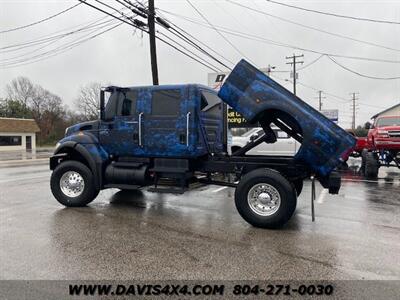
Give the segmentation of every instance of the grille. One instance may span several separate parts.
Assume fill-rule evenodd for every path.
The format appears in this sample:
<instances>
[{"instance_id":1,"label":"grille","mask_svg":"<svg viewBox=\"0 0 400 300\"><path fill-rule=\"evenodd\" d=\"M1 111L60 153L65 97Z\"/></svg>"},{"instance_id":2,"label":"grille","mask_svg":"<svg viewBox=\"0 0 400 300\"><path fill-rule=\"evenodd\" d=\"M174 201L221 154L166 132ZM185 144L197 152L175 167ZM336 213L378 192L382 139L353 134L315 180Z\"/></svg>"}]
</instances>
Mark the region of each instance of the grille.
<instances>
[{"instance_id":1,"label":"grille","mask_svg":"<svg viewBox=\"0 0 400 300\"><path fill-rule=\"evenodd\" d=\"M388 131L388 135L391 137L399 137L400 139L400 130L396 130L394 131Z\"/></svg>"}]
</instances>

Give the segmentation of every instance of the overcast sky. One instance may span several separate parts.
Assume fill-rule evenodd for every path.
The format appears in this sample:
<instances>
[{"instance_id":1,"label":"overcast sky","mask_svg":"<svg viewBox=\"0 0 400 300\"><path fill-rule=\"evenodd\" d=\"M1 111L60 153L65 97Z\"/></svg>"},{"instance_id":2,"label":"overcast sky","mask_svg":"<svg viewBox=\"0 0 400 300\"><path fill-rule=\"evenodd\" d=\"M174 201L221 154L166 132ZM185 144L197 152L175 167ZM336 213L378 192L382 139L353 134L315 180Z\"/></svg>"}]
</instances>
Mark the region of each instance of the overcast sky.
<instances>
[{"instance_id":1,"label":"overcast sky","mask_svg":"<svg viewBox=\"0 0 400 300\"><path fill-rule=\"evenodd\" d=\"M68 36L56 42L12 51L5 47L76 29L105 16L84 4L46 22L24 29L0 34L0 69L0 96L5 97L4 86L18 75L26 76L59 96L72 108L80 86L94 81L124 86L147 85L151 83L150 60L147 34L143 36L128 25L123 25L76 47L47 59L29 64L30 60L22 60L23 65L8 64L20 59L30 58L86 36L82 33ZM277 42L319 52L394 61L399 63L379 62L336 57L335 60L346 67L366 75L378 77L400 77L400 25L352 20L317 14L286 7L260 0L234 1L246 6L269 13L275 17L263 15L222 0L190 0L212 24ZM400 80L379 80L360 77L341 68L325 56L299 73L297 92L298 96L313 106L317 106L317 90L325 91L323 109L338 109L341 126L349 127L351 119L351 102L346 102L352 92L358 92L357 124L365 122L374 114L388 107L400 102ZM278 0L278 1L311 9L352 16L400 22L400 0L386 1L370 0L354 1L322 1L296 1ZM46 1L0 0L0 32L37 21L65 9L78 2L74 0ZM289 71L286 56L304 54L304 66L317 59L320 54L288 48L231 35L223 35L258 67L275 66L277 71ZM157 43L160 83L207 83L207 74L211 71L163 44ZM204 27L165 12L163 15L226 57L230 61L237 62L242 56L213 29ZM155 0L155 7L205 23L200 15L184 0ZM379 47L353 41L284 22L279 17L321 30L384 46ZM277 81L292 91L292 84L284 79L290 79L290 72L271 73ZM104 1L118 9L123 7L115 1ZM95 0L87 1L101 7ZM339 96L343 101L330 95Z\"/></svg>"}]
</instances>

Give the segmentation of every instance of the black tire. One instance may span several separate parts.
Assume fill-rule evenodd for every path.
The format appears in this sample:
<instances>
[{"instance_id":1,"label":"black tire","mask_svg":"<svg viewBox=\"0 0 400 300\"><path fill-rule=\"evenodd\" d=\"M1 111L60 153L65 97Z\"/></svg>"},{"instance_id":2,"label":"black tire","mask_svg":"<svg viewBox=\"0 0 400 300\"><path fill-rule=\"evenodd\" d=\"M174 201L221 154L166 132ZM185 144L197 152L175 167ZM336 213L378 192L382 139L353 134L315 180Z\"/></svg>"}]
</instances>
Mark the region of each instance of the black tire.
<instances>
[{"instance_id":1,"label":"black tire","mask_svg":"<svg viewBox=\"0 0 400 300\"><path fill-rule=\"evenodd\" d=\"M51 186L51 190L53 194L57 201L65 206L70 207L80 207L85 206L95 199L99 192L95 187L93 179L93 175L89 168L82 163L77 161L64 161L57 166L52 173L50 182ZM78 195L74 197L69 196L63 192L60 186L60 181L63 175L70 171L78 173L83 179L84 184L83 191Z\"/></svg>"},{"instance_id":2,"label":"black tire","mask_svg":"<svg viewBox=\"0 0 400 300\"><path fill-rule=\"evenodd\" d=\"M296 194L298 197L301 193L303 188L303 180L301 179L297 179L299 180L292 181L292 183L296 192Z\"/></svg>"},{"instance_id":3,"label":"black tire","mask_svg":"<svg viewBox=\"0 0 400 300\"><path fill-rule=\"evenodd\" d=\"M363 149L361 153L361 166L360 170L361 174L365 175L365 171L366 155L368 154L368 150L367 149Z\"/></svg>"},{"instance_id":4,"label":"black tire","mask_svg":"<svg viewBox=\"0 0 400 300\"><path fill-rule=\"evenodd\" d=\"M368 152L365 157L365 176L368 178L375 178L378 176L379 168L379 162L375 154L371 152Z\"/></svg>"},{"instance_id":5,"label":"black tire","mask_svg":"<svg viewBox=\"0 0 400 300\"><path fill-rule=\"evenodd\" d=\"M256 227L273 229L281 227L291 218L296 208L297 200L296 194L291 183L278 172L270 169L256 169L243 176L238 185L235 191L235 201L236 207L239 213L247 222ZM280 198L280 204L275 212L270 215L263 215L257 212L249 205L248 196L249 192L258 185L259 184L266 184L278 193ZM271 196L268 192L267 194Z\"/></svg>"}]
</instances>

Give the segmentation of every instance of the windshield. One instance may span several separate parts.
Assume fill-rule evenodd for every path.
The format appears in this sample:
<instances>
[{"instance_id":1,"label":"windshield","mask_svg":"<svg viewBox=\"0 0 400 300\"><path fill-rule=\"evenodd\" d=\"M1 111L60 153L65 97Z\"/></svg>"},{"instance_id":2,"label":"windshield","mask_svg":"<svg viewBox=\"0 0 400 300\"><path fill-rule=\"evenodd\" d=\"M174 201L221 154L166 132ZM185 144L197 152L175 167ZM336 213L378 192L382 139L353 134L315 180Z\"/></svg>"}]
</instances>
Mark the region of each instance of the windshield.
<instances>
[{"instance_id":1,"label":"windshield","mask_svg":"<svg viewBox=\"0 0 400 300\"><path fill-rule=\"evenodd\" d=\"M400 115L399 117L381 118L377 120L376 127L394 126L400 126Z\"/></svg>"}]
</instances>

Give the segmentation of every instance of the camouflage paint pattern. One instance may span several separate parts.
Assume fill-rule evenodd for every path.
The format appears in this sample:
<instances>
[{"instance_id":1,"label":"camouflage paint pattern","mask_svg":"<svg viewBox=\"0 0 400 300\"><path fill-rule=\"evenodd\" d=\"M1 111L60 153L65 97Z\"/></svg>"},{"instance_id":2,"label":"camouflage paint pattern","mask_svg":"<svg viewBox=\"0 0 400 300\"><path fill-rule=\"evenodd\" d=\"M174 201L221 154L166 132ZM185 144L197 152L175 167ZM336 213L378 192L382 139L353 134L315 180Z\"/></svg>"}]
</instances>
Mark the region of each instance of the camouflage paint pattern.
<instances>
[{"instance_id":1,"label":"camouflage paint pattern","mask_svg":"<svg viewBox=\"0 0 400 300\"><path fill-rule=\"evenodd\" d=\"M200 90L205 90L216 93L207 87L199 85L165 85L163 86L133 87L128 89L138 91L136 110L133 116L115 116L113 120L107 121L96 121L77 124L68 128L67 136L59 142L74 141L78 143L96 145L96 152L92 146L86 148L93 150L95 155L99 155L103 157L106 152L106 158L111 155L116 156L149 157L194 158L208 154L207 136L204 136L201 124L210 122L200 109ZM179 90L181 98L180 109L176 116L162 116L152 115L152 91ZM217 140L212 144L215 151L223 151L223 117L221 113L221 118L211 120L216 131ZM139 116L142 112L142 146L139 145ZM189 122L189 133L188 146L186 142L187 116L190 111ZM91 129L81 130L89 125L93 125Z\"/></svg>"}]
</instances>

